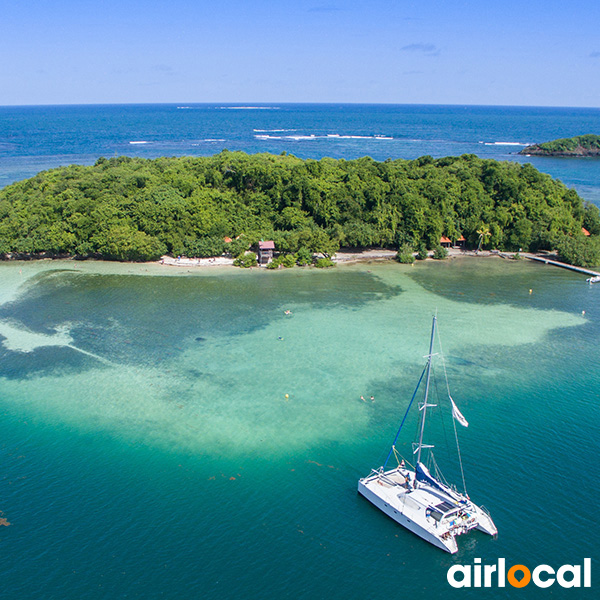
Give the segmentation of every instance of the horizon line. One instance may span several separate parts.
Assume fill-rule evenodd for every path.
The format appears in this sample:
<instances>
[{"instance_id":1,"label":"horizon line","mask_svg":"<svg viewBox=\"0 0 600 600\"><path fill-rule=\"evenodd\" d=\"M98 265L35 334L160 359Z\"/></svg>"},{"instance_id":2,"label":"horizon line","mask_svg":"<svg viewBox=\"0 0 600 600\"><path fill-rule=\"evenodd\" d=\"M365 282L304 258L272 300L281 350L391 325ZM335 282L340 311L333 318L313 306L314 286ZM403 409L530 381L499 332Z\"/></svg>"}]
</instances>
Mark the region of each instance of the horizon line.
<instances>
[{"instance_id":1,"label":"horizon line","mask_svg":"<svg viewBox=\"0 0 600 600\"><path fill-rule=\"evenodd\" d=\"M90 102L68 103L12 104L0 104L0 108L10 108L77 107L140 106L175 106L180 107L193 106L256 107L299 106L405 106L456 107L485 108L520 108L543 109L569 109L600 110L600 107L588 106L509 104L479 104L457 103L407 103L385 102L296 102L292 101L278 102L248 102L214 101L208 102L201 102Z\"/></svg>"}]
</instances>

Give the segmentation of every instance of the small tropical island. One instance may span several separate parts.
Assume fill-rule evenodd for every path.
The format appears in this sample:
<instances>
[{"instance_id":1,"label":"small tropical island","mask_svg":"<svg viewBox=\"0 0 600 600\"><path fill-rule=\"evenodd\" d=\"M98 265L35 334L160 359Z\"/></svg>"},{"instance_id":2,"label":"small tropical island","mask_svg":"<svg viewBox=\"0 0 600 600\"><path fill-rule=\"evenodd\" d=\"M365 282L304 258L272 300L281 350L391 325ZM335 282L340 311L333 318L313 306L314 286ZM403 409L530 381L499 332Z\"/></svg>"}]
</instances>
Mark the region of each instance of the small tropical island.
<instances>
[{"instance_id":1,"label":"small tropical island","mask_svg":"<svg viewBox=\"0 0 600 600\"><path fill-rule=\"evenodd\" d=\"M368 157L355 160L301 159L289 154L274 155L224 151L211 157L178 157L150 159L124 157L99 158L93 166L72 165L49 170L0 190L0 256L7 258L91 258L122 261L153 261L167 254L174 257L219 257L226 253L241 267L256 264L250 253L262 239L272 242L282 266L328 261L339 250L382 248L398 251L399 258L432 251L441 256L443 243L470 248L490 248L516 252L554 250L562 261L581 266L600 265L600 210L559 181L527 164L482 159L470 154L454 157L376 161Z\"/></svg>"},{"instance_id":2,"label":"small tropical island","mask_svg":"<svg viewBox=\"0 0 600 600\"><path fill-rule=\"evenodd\" d=\"M543 143L528 146L519 152L518 154L534 156L565 157L596 157L600 156L600 135L588 134L569 138L565 138Z\"/></svg>"}]
</instances>

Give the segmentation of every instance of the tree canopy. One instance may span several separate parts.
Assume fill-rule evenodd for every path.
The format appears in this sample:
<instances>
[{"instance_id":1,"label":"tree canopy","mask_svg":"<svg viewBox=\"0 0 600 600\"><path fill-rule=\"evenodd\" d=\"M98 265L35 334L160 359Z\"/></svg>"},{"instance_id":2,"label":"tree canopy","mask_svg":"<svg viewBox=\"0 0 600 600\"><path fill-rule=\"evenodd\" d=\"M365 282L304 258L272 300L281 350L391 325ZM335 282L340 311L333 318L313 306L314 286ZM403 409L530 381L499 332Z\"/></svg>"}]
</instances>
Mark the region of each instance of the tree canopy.
<instances>
[{"instance_id":1,"label":"tree canopy","mask_svg":"<svg viewBox=\"0 0 600 600\"><path fill-rule=\"evenodd\" d=\"M546 156L600 156L600 136L593 133L569 138L563 138L538 144L528 146L519 152L519 154Z\"/></svg>"},{"instance_id":2,"label":"tree canopy","mask_svg":"<svg viewBox=\"0 0 600 600\"><path fill-rule=\"evenodd\" d=\"M510 250L550 249L556 240L579 236L583 226L595 237L600 233L600 216L597 207L584 203L575 191L529 165L478 158L474 155L436 159L426 156L413 160L388 160L380 163L367 157L349 161L328 158L303 160L291 155L255 154L224 151L214 156L147 159L123 157L100 158L93 166L69 166L49 170L0 190L0 254L61 255L143 261L168 253L191 256L219 255L229 247L223 239L232 238L238 254L260 239L273 239L279 251L294 253L301 249L330 255L341 247L438 247L442 234L455 241L463 235L471 247L482 246Z\"/></svg>"}]
</instances>

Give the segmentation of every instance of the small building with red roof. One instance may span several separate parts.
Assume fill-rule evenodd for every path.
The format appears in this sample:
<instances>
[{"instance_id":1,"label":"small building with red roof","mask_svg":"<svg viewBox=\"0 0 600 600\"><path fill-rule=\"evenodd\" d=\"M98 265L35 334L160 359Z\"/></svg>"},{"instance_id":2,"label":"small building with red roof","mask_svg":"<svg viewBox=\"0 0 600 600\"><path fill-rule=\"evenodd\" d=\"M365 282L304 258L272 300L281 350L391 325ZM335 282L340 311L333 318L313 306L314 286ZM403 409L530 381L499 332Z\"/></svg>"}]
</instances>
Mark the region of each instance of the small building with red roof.
<instances>
[{"instance_id":1,"label":"small building with red roof","mask_svg":"<svg viewBox=\"0 0 600 600\"><path fill-rule=\"evenodd\" d=\"M444 236L442 236L440 240L440 244L442 247L449 248L452 246L452 242L448 237Z\"/></svg>"},{"instance_id":2,"label":"small building with red roof","mask_svg":"<svg viewBox=\"0 0 600 600\"><path fill-rule=\"evenodd\" d=\"M274 241L258 241L258 265L266 265L272 261L275 247Z\"/></svg>"}]
</instances>

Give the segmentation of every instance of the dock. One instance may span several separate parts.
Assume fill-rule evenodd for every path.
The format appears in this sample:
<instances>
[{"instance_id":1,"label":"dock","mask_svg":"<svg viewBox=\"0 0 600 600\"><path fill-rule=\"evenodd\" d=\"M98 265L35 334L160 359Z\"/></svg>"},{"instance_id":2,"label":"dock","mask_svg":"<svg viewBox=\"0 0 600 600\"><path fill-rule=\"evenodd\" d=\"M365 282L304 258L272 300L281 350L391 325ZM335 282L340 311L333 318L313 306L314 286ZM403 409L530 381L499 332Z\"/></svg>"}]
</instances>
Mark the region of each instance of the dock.
<instances>
[{"instance_id":1,"label":"dock","mask_svg":"<svg viewBox=\"0 0 600 600\"><path fill-rule=\"evenodd\" d=\"M540 262L582 273L590 276L591 277L600 277L600 272L598 272L588 269L572 265L533 254L525 253L520 253L520 256L535 261Z\"/></svg>"}]
</instances>

